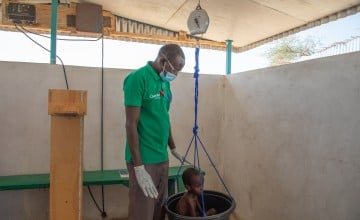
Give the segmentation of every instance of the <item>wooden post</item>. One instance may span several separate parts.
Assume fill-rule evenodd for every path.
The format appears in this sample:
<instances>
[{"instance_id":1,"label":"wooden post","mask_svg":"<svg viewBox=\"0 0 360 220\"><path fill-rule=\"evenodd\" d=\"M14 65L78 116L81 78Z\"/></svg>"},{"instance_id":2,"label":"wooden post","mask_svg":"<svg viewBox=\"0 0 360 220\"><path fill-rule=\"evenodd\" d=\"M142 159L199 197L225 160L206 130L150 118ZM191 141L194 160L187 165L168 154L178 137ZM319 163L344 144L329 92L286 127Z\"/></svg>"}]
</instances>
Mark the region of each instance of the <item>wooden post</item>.
<instances>
[{"instance_id":1,"label":"wooden post","mask_svg":"<svg viewBox=\"0 0 360 220\"><path fill-rule=\"evenodd\" d=\"M86 115L87 97L87 91L63 90L49 90L48 103L48 112L51 117L51 151L50 184L50 220L82 220L82 182L83 161L82 156L83 148L84 126L84 115Z\"/></svg>"},{"instance_id":2,"label":"wooden post","mask_svg":"<svg viewBox=\"0 0 360 220\"><path fill-rule=\"evenodd\" d=\"M2 0L1 6L2 14L1 22L2 20L1 24L4 24L6 20L6 9L8 2L8 0Z\"/></svg>"}]
</instances>

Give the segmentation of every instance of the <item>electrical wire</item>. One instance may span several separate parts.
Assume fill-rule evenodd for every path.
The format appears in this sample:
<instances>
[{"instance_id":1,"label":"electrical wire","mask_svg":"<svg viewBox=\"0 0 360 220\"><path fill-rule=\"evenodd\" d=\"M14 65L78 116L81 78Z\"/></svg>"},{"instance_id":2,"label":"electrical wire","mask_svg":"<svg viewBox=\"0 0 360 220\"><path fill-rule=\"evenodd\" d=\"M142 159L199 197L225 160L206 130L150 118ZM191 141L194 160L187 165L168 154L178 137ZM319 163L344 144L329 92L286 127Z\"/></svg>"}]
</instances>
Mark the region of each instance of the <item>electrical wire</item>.
<instances>
[{"instance_id":1,"label":"electrical wire","mask_svg":"<svg viewBox=\"0 0 360 220\"><path fill-rule=\"evenodd\" d=\"M102 211L99 206L94 197L92 192L90 188L90 186L87 186L89 193L92 199L96 206L100 213L101 212L102 214Z\"/></svg>"},{"instance_id":2,"label":"electrical wire","mask_svg":"<svg viewBox=\"0 0 360 220\"><path fill-rule=\"evenodd\" d=\"M26 37L36 44L40 47L49 52L50 54L51 52L51 51L33 39L22 29L22 27L21 25L19 29L19 27L16 23L15 25L16 29L23 33ZM67 77L65 66L61 58L57 55L56 54L57 60L58 58L61 63L63 70L66 86L67 90L69 90L69 87Z\"/></svg>"},{"instance_id":3,"label":"electrical wire","mask_svg":"<svg viewBox=\"0 0 360 220\"><path fill-rule=\"evenodd\" d=\"M101 159L101 171L105 170L104 169L104 162L103 157L104 159L104 152L103 154L104 148L103 144L104 142L104 131L103 127L104 123L103 124L104 114L103 108L104 106L104 39L102 36L102 46L101 71ZM92 194L91 191L90 187L88 185L88 189L93 200L96 206L101 213L101 215L103 218L107 217L107 214L105 210L105 206L104 185L101 185L102 204L102 208L101 210L98 204Z\"/></svg>"},{"instance_id":4,"label":"electrical wire","mask_svg":"<svg viewBox=\"0 0 360 220\"><path fill-rule=\"evenodd\" d=\"M104 148L103 144L104 142L104 132L103 125L104 113L103 109L104 105L104 39L102 36L102 56L101 61L102 59L101 70L101 159L101 171L105 170L104 169L104 160L103 162L104 154L103 155ZM107 214L105 210L104 185L101 185L102 204L102 208L101 210L93 195L91 191L90 186L88 186L88 189L90 193L91 197L95 204L98 210L100 211L101 215L103 218L107 217Z\"/></svg>"},{"instance_id":5,"label":"electrical wire","mask_svg":"<svg viewBox=\"0 0 360 220\"><path fill-rule=\"evenodd\" d=\"M102 37L102 66L101 70L102 72L101 76L102 80L101 91L101 171L105 170L104 169L104 160L103 162L104 154L104 145L103 147L104 139L104 131L103 127L104 123L103 124L104 114L103 108L104 106L104 38ZM104 185L102 185L102 217L106 217L107 215L105 211L104 189Z\"/></svg>"},{"instance_id":6,"label":"electrical wire","mask_svg":"<svg viewBox=\"0 0 360 220\"><path fill-rule=\"evenodd\" d=\"M57 40L68 41L97 41L103 38L103 32L98 38L94 39L89 39L83 38L77 39L61 38L57 38ZM46 35L40 34L25 28L22 26L21 26L23 30L24 30L29 33L31 33L35 35L42 36L40 37L48 38L50 39L51 37Z\"/></svg>"}]
</instances>

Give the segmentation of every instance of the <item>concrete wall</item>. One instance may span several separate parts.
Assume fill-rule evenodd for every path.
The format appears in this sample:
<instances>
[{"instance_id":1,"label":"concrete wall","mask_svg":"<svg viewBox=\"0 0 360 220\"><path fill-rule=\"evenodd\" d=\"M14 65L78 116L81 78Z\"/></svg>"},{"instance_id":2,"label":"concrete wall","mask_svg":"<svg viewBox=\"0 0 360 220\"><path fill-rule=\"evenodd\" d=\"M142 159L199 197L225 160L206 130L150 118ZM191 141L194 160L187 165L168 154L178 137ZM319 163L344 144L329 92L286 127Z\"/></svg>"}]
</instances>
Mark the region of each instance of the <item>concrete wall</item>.
<instances>
[{"instance_id":1,"label":"concrete wall","mask_svg":"<svg viewBox=\"0 0 360 220\"><path fill-rule=\"evenodd\" d=\"M0 175L8 175L42 173L48 173L50 169L50 117L47 112L48 100L48 89L66 89L62 67L57 65L5 62L0 62L0 144L1 148L0 161ZM123 103L122 83L129 70L104 69L104 169L111 169L124 168L125 118ZM70 89L88 90L88 113L85 118L84 170L101 170L101 142L100 138L101 130L101 68L93 68L66 66L66 70ZM199 108L199 135L206 146L210 154L215 155L213 159L218 160L219 150L217 146L219 141L218 130L220 123L219 117L222 104L222 94L218 92L221 88L223 76L201 76ZM194 80L191 74L181 74L173 84L173 103L171 111L174 136L179 153L185 153L193 136L192 129L194 125ZM39 190L0 191L0 219L47 219L48 211L49 189ZM105 198L106 210L109 218L119 218L126 217L128 200L127 195L128 189L122 185L105 186ZM99 219L100 215L89 195L88 191L84 187L84 219ZM101 207L101 188L93 186L92 190ZM211 188L215 178L209 170L207 181L207 186ZM170 165L179 165L178 161L170 156ZM194 144L190 148L191 152L187 158L192 161ZM207 171L208 161L201 164Z\"/></svg>"},{"instance_id":2,"label":"concrete wall","mask_svg":"<svg viewBox=\"0 0 360 220\"><path fill-rule=\"evenodd\" d=\"M234 217L243 220L273 220L334 219L359 220L360 216L358 205L360 201L360 116L360 83L359 66L360 53L351 54L225 76L201 75L199 93L199 137L213 160L237 204ZM48 89L65 89L65 83L61 67L57 65L0 62L0 175L7 175L49 172L50 118L47 113L47 99ZM124 167L124 144L125 138L122 81L129 70L105 69L104 76L104 169L115 169ZM88 114L85 118L85 138L84 165L86 170L100 170L100 145L101 69L66 66L70 89L88 90ZM171 112L174 137L180 152L185 153L193 136L192 129L194 125L194 80L191 74L181 74L173 84L173 103ZM35 190L0 191L0 219L48 219L49 189ZM105 204L109 219L127 217L127 188L119 185L105 186ZM201 166L206 172L206 188L224 191L223 187L199 145ZM84 219L100 219L100 215L84 187ZM92 187L96 200L101 203L101 192L99 187ZM179 164L171 157L171 165ZM192 161L193 155L187 158Z\"/></svg>"},{"instance_id":3,"label":"concrete wall","mask_svg":"<svg viewBox=\"0 0 360 220\"><path fill-rule=\"evenodd\" d=\"M243 220L302 220L307 219L340 220L360 220L360 116L360 53L345 55L259 70L232 75L226 78L226 106L223 114L222 129L220 134L224 155L224 177L236 199L238 207L236 213L238 218Z\"/></svg>"}]
</instances>

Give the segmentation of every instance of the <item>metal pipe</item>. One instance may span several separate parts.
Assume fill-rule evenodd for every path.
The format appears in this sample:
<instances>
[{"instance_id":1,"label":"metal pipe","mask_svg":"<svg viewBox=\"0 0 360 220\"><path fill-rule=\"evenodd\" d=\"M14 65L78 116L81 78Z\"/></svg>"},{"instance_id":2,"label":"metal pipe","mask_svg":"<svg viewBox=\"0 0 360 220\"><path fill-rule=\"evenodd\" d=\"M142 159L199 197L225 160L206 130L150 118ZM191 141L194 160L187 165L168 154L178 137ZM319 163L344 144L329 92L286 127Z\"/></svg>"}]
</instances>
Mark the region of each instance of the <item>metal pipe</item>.
<instances>
[{"instance_id":1,"label":"metal pipe","mask_svg":"<svg viewBox=\"0 0 360 220\"><path fill-rule=\"evenodd\" d=\"M231 61L232 47L232 43L233 41L229 39L227 40L226 41L226 75L231 74Z\"/></svg>"},{"instance_id":2,"label":"metal pipe","mask_svg":"<svg viewBox=\"0 0 360 220\"><path fill-rule=\"evenodd\" d=\"M52 0L51 15L51 33L50 58L50 63L52 64L56 64L56 47L57 29L57 14L58 0Z\"/></svg>"}]
</instances>

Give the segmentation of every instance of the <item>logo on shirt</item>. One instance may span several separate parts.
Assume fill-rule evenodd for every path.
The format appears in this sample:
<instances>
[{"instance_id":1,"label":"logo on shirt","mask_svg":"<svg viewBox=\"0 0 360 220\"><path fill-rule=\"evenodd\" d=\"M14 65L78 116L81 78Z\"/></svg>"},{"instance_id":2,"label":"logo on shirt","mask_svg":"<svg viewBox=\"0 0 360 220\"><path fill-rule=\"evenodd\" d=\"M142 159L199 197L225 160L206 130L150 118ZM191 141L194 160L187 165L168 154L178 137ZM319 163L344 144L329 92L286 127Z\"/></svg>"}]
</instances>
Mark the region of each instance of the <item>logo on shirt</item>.
<instances>
[{"instance_id":1,"label":"logo on shirt","mask_svg":"<svg viewBox=\"0 0 360 220\"><path fill-rule=\"evenodd\" d=\"M159 99L160 97L160 93L156 93L158 94L150 94L149 97L151 99Z\"/></svg>"}]
</instances>

